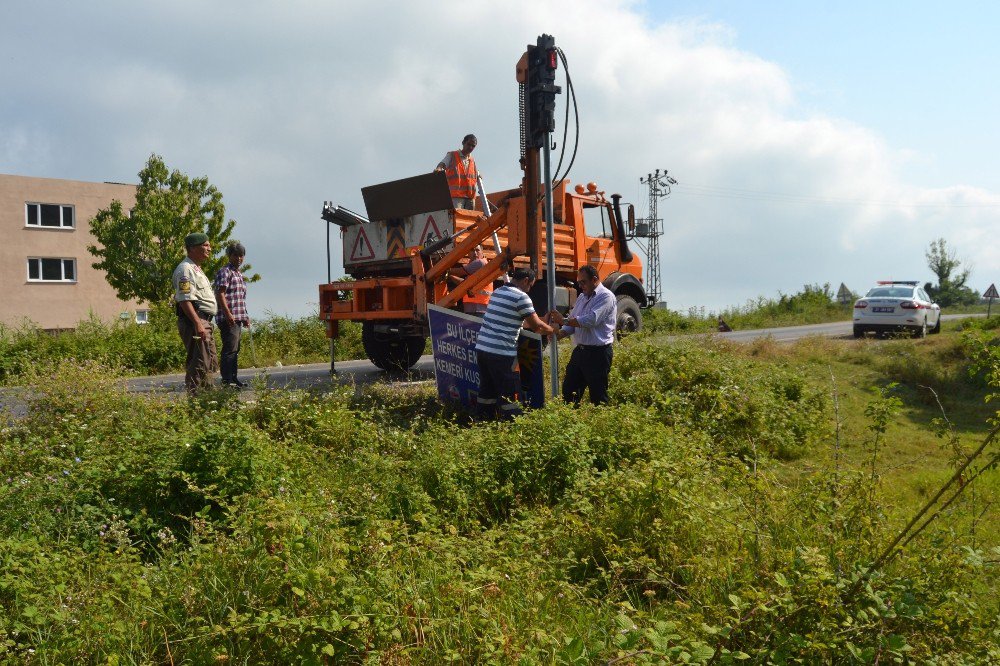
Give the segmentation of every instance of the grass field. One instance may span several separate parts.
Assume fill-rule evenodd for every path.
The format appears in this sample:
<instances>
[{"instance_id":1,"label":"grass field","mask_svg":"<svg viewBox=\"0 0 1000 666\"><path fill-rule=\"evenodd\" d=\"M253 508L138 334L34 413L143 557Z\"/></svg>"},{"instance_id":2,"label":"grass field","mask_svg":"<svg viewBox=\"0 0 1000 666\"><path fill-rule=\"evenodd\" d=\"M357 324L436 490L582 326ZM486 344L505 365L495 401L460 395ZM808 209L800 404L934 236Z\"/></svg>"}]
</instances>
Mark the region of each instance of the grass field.
<instances>
[{"instance_id":1,"label":"grass field","mask_svg":"<svg viewBox=\"0 0 1000 666\"><path fill-rule=\"evenodd\" d=\"M45 332L27 323L20 327L0 327L0 386L23 384L25 372L33 366L50 363L66 358L94 361L129 375L150 375L183 371L184 353L176 331L176 318L172 311L153 310L150 325L142 326L129 322L104 322L94 319L81 322L75 330L55 334ZM720 315L735 331L851 320L852 308L835 302L829 285L805 285L800 292L790 295L781 294L776 298L759 297L741 306L727 308L718 313L692 307L686 314L663 308L644 310L644 330L651 334L666 333L671 335L709 333L717 330ZM314 316L291 318L270 314L255 323L252 333L245 333L239 361L242 368L328 362L330 353L324 324ZM360 324L342 321L336 347L336 360L365 359ZM971 306L960 309L948 309L950 313L986 313L986 306Z\"/></svg>"},{"instance_id":2,"label":"grass field","mask_svg":"<svg viewBox=\"0 0 1000 666\"><path fill-rule=\"evenodd\" d=\"M125 394L112 374L92 362L63 361L40 371L29 414L0 431L0 661L7 663L379 663L995 663L998 659L999 472L987 466L997 444L969 457L988 435L997 406L983 401L1000 383L996 320L952 325L928 340L806 340L787 346L767 341L741 346L701 338L667 344L635 335L616 350L611 407L572 410L556 403L507 425L477 424L439 404L430 386L404 390L387 385L322 393L260 391L245 403L222 391L191 402ZM925 503L966 463L954 500L900 549L887 550Z\"/></svg>"}]
</instances>

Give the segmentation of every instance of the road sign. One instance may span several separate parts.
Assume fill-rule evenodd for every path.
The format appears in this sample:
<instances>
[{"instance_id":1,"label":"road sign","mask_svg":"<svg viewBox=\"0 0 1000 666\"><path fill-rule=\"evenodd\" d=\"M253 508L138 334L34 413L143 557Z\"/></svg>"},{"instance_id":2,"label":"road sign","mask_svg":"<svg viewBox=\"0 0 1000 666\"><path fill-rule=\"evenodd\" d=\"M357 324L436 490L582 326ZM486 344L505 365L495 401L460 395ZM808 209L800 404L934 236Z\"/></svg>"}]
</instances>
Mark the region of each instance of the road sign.
<instances>
[{"instance_id":1,"label":"road sign","mask_svg":"<svg viewBox=\"0 0 1000 666\"><path fill-rule=\"evenodd\" d=\"M456 402L469 409L476 409L479 386L479 372L475 346L482 320L478 317L429 304L428 315L431 336L435 375L439 396L443 401ZM521 387L519 398L525 406L540 408L544 406L544 385L542 363L541 335L533 332L522 330L518 343L518 369Z\"/></svg>"},{"instance_id":2,"label":"road sign","mask_svg":"<svg viewBox=\"0 0 1000 666\"><path fill-rule=\"evenodd\" d=\"M419 245L423 247L429 244L428 236L432 233L434 234L434 240L439 240L443 237L442 233L433 217L429 215L419 239Z\"/></svg>"},{"instance_id":3,"label":"road sign","mask_svg":"<svg viewBox=\"0 0 1000 666\"><path fill-rule=\"evenodd\" d=\"M837 293L837 300L843 304L849 304L853 300L853 293L848 289L844 283L841 283L839 289Z\"/></svg>"},{"instance_id":4,"label":"road sign","mask_svg":"<svg viewBox=\"0 0 1000 666\"><path fill-rule=\"evenodd\" d=\"M996 288L995 284L991 284L990 286L983 295L984 298L992 299L996 298L1000 298L1000 294Z\"/></svg>"},{"instance_id":5,"label":"road sign","mask_svg":"<svg viewBox=\"0 0 1000 666\"><path fill-rule=\"evenodd\" d=\"M374 258L374 251L365 231L364 227L359 225L358 230L358 234L354 243L350 257L352 261L357 261L366 260Z\"/></svg>"}]
</instances>

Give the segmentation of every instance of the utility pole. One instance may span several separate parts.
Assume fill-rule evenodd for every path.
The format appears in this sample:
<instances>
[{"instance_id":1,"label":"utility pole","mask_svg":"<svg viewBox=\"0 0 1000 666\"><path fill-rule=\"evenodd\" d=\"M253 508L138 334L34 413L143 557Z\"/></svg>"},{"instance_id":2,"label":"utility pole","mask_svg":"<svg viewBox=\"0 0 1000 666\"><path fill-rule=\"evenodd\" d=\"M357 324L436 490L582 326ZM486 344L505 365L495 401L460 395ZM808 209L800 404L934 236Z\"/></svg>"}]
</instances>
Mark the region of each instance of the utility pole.
<instances>
[{"instance_id":1,"label":"utility pole","mask_svg":"<svg viewBox=\"0 0 1000 666\"><path fill-rule=\"evenodd\" d=\"M538 219L539 187L543 186L543 210L546 238L546 309L553 309L555 302L555 273L554 228L551 174L550 135L555 129L556 96L562 89L555 85L558 51L552 36L544 34L539 36L535 45L530 45L517 68L519 85L520 136L524 172L524 190L527 203L527 238L530 267L537 273L540 267L540 233ZM553 397L558 395L558 344L549 344L551 389ZM542 149L542 164L543 174L539 174L539 149Z\"/></svg>"},{"instance_id":2,"label":"utility pole","mask_svg":"<svg viewBox=\"0 0 1000 666\"><path fill-rule=\"evenodd\" d=\"M659 240L663 233L662 219L658 217L658 201L669 196L672 184L677 184L677 180L668 175L667 169L657 170L640 179L640 183L648 186L648 216L644 221L646 225L636 224L635 237L648 238L645 288L649 306L654 305L662 300Z\"/></svg>"}]
</instances>

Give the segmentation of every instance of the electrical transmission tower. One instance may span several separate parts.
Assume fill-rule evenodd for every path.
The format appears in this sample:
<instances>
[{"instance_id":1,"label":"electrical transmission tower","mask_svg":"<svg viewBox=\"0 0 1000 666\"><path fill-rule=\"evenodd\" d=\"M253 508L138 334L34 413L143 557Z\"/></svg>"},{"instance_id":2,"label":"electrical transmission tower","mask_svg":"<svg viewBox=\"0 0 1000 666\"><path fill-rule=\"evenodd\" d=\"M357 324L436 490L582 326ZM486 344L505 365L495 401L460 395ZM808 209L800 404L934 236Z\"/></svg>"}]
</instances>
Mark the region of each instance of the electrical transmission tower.
<instances>
[{"instance_id":1,"label":"electrical transmission tower","mask_svg":"<svg viewBox=\"0 0 1000 666\"><path fill-rule=\"evenodd\" d=\"M673 177L669 176L667 170L657 170L640 179L640 183L648 186L648 217L636 223L635 237L648 239L645 288L648 300L648 305L654 305L662 300L662 295L659 240L663 233L662 219L658 217L658 201L669 196L672 185L678 183Z\"/></svg>"}]
</instances>

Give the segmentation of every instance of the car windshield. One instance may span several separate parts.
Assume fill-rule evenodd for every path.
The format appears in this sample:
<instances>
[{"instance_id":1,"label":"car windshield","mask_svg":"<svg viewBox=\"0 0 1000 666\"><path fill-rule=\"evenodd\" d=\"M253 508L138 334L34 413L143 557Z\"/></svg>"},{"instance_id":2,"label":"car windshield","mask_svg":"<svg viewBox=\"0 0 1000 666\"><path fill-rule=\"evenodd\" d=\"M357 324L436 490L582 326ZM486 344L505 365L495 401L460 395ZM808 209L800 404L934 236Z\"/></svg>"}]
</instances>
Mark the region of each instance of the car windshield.
<instances>
[{"instance_id":1,"label":"car windshield","mask_svg":"<svg viewBox=\"0 0 1000 666\"><path fill-rule=\"evenodd\" d=\"M869 297L891 297L902 298L911 297L913 292L913 287L878 287L870 290L867 295Z\"/></svg>"}]
</instances>

